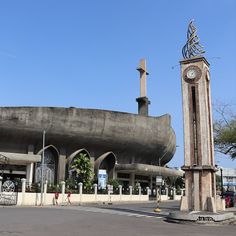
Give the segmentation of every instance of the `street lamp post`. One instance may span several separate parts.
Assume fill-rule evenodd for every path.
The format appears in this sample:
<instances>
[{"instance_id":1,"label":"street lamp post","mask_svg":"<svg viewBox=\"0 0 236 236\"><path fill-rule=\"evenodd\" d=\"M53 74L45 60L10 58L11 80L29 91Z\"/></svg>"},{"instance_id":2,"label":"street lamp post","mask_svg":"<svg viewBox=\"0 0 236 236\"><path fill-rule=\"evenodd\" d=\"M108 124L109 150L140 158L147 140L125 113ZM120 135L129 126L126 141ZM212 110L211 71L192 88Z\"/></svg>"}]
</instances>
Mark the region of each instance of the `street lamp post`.
<instances>
[{"instance_id":1,"label":"street lamp post","mask_svg":"<svg viewBox=\"0 0 236 236\"><path fill-rule=\"evenodd\" d=\"M162 211L159 209L159 205L161 201L161 195L162 179L161 170L159 169L159 176L156 176L156 194L157 208L153 211L158 212ZM165 153L159 158L158 159L158 165L160 169L161 165L161 163L162 157L163 159L167 152L166 150Z\"/></svg>"},{"instance_id":2,"label":"street lamp post","mask_svg":"<svg viewBox=\"0 0 236 236\"><path fill-rule=\"evenodd\" d=\"M221 198L223 198L223 191L224 193L223 184L223 173L221 172L223 172L222 168L220 168L221 178Z\"/></svg>"},{"instance_id":3,"label":"street lamp post","mask_svg":"<svg viewBox=\"0 0 236 236\"><path fill-rule=\"evenodd\" d=\"M44 157L45 151L44 153L45 145L45 136L46 132L44 129L43 134L43 148L42 152L41 167L41 207L43 204L43 190L44 182L43 184L44 180L43 176L44 172L43 174L44 170Z\"/></svg>"},{"instance_id":4,"label":"street lamp post","mask_svg":"<svg viewBox=\"0 0 236 236\"><path fill-rule=\"evenodd\" d=\"M157 195L156 196L157 202L157 206L156 211L160 211L159 206L159 202L161 202L161 194L162 180L161 183L157 185L157 180L156 182L157 187L156 191ZM159 179L160 177L162 178L161 172L160 167L161 169L161 162L163 158L164 158L168 151L168 146L169 148L170 143L169 143L166 148L164 154L162 156L158 158L159 174ZM177 144L176 147L179 147Z\"/></svg>"}]
</instances>

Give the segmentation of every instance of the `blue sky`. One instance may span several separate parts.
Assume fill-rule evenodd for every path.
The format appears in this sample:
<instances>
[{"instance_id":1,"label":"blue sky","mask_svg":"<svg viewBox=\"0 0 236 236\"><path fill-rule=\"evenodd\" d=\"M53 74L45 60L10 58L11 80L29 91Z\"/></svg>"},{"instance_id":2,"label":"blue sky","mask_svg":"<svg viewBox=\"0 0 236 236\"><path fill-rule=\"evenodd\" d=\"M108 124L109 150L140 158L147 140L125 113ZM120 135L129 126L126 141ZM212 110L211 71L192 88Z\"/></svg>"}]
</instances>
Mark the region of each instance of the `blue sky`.
<instances>
[{"instance_id":1,"label":"blue sky","mask_svg":"<svg viewBox=\"0 0 236 236\"><path fill-rule=\"evenodd\" d=\"M170 166L182 166L184 161L183 152L183 138L181 88L179 61L182 59L181 50L186 41L187 26L190 20L194 18L200 40L206 51L205 55L211 65L211 75L212 97L213 102L219 101L232 104L235 112L236 96L235 90L236 86L236 0L219 1L215 0L200 0L196 1L184 0L105 0L67 1L63 0L17 1L0 1L0 77L1 81L0 106L49 106L105 109L137 113L137 105L135 100L139 95L139 75L136 69L141 58L146 58L149 75L147 83L148 96L151 101L150 110L150 116L157 116L168 113L172 116L172 125L176 133L178 148ZM236 166L236 162L217 156L216 160L217 164L229 167Z\"/></svg>"}]
</instances>

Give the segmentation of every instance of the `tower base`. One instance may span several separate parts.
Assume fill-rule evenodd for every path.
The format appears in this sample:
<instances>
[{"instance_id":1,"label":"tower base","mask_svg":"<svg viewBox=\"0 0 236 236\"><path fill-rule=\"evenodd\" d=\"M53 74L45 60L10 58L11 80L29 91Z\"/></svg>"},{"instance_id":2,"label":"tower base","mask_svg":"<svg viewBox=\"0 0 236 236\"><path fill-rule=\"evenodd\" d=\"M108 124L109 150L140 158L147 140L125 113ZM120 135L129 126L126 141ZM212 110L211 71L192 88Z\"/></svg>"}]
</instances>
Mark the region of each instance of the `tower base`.
<instances>
[{"instance_id":1,"label":"tower base","mask_svg":"<svg viewBox=\"0 0 236 236\"><path fill-rule=\"evenodd\" d=\"M197 224L228 224L236 221L236 218L233 213L217 212L217 213L202 211L195 211L189 212L183 211L180 211L176 212L171 212L167 218L167 221L175 223L188 224L194 223Z\"/></svg>"},{"instance_id":2,"label":"tower base","mask_svg":"<svg viewBox=\"0 0 236 236\"><path fill-rule=\"evenodd\" d=\"M217 205L213 197L208 197L207 200L207 211L210 212L216 213L217 210L225 210L221 208L217 206ZM180 206L180 211L188 211L192 210L197 211L196 209L190 209L188 205L188 200L187 196L183 196L181 199Z\"/></svg>"}]
</instances>

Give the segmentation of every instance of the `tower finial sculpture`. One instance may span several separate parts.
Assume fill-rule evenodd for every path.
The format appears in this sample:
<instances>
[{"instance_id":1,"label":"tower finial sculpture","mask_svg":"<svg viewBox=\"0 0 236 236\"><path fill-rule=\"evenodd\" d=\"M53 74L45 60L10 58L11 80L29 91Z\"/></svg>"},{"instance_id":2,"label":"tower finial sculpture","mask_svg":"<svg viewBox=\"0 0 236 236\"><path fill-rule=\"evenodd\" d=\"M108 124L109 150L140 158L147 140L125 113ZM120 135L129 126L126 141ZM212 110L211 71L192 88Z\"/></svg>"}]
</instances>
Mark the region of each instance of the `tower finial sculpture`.
<instances>
[{"instance_id":1,"label":"tower finial sculpture","mask_svg":"<svg viewBox=\"0 0 236 236\"><path fill-rule=\"evenodd\" d=\"M187 42L184 46L182 50L182 54L185 59L189 59L198 56L200 56L206 52L203 50L203 46L201 46L199 42L199 38L196 33L197 31L196 27L193 24L193 20L191 20L188 27L187 36Z\"/></svg>"}]
</instances>

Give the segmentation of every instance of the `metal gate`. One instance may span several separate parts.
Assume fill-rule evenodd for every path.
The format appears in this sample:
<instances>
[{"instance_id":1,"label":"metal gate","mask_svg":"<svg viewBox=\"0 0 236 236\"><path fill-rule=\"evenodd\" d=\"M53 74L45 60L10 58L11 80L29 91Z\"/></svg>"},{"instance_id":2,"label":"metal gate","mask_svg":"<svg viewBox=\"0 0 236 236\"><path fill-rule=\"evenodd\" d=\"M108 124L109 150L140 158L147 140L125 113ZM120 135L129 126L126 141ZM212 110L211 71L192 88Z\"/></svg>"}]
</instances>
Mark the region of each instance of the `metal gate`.
<instances>
[{"instance_id":1,"label":"metal gate","mask_svg":"<svg viewBox=\"0 0 236 236\"><path fill-rule=\"evenodd\" d=\"M17 182L11 181L12 180L7 180L3 182L2 187L2 191L0 193L0 205L15 205L17 204L18 196L18 186Z\"/></svg>"}]
</instances>

